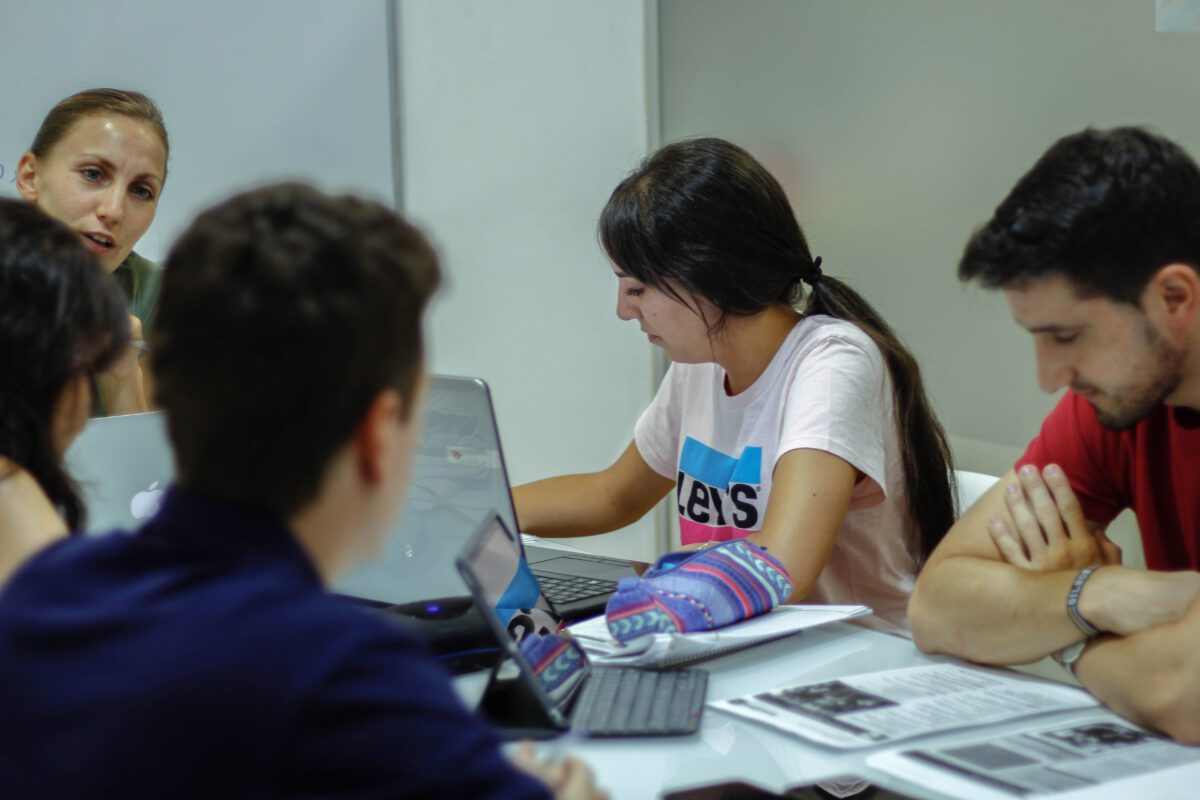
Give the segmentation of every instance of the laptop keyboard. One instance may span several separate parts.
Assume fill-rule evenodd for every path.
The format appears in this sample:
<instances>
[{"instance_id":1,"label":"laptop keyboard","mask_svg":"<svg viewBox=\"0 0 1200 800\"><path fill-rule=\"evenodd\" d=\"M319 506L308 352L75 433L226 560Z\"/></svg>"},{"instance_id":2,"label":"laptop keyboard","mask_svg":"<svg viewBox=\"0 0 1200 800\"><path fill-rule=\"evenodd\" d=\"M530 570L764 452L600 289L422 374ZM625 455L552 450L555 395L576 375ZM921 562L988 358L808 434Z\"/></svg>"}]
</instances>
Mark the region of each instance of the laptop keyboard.
<instances>
[{"instance_id":1,"label":"laptop keyboard","mask_svg":"<svg viewBox=\"0 0 1200 800\"><path fill-rule=\"evenodd\" d=\"M708 672L701 669L662 671L602 667L593 669L576 703L572 716L572 730L594 737L683 735L694 733L699 727L707 689Z\"/></svg>"},{"instance_id":2,"label":"laptop keyboard","mask_svg":"<svg viewBox=\"0 0 1200 800\"><path fill-rule=\"evenodd\" d=\"M599 595L611 594L616 591L617 585L614 581L577 576L543 573L535 569L533 571L542 589L543 594L553 603L567 603Z\"/></svg>"}]
</instances>

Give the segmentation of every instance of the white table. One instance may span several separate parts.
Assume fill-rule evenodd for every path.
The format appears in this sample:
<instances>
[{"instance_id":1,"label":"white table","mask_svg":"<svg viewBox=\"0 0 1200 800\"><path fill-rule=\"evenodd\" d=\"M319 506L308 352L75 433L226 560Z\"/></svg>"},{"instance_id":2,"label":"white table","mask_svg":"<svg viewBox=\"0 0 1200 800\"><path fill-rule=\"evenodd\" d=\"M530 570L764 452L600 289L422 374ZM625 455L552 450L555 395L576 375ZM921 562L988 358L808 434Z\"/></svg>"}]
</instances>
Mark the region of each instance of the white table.
<instances>
[{"instance_id":1,"label":"white table","mask_svg":"<svg viewBox=\"0 0 1200 800\"><path fill-rule=\"evenodd\" d=\"M588 739L571 735L538 745L544 756L578 755L596 772L598 783L616 800L637 800L662 797L663 793L740 781L778 794L839 776L859 776L871 783L911 797L932 800L970 800L961 793L950 795L873 770L866 765L867 758L896 744L846 751L822 747L758 724L706 709L700 731L693 736L631 739ZM922 655L909 640L845 623L837 623L697 665L710 670L709 700L728 699L761 690L888 669L958 661L950 657ZM923 748L953 743L985 730L988 735L1001 735L1028 727L1027 720L915 739ZM1151 791L1146 797L1191 797L1186 788L1173 785ZM1065 721L1091 712L1087 709L1046 717L1046 722Z\"/></svg>"},{"instance_id":2,"label":"white table","mask_svg":"<svg viewBox=\"0 0 1200 800\"><path fill-rule=\"evenodd\" d=\"M593 739L570 735L537 744L540 753L549 759L568 754L582 758L595 772L598 783L616 800L637 800L662 797L665 793L738 782L779 793L842 776L858 776L878 786L916 798L932 800L970 800L962 794L950 795L868 768L866 759L882 750L894 749L895 744L849 751L823 747L755 723L706 708L699 733L685 737ZM959 661L949 656L924 656L908 639L871 630L852 623L837 623L699 664L710 672L708 700L722 700L782 687L890 669ZM1001 735L1027 728L1029 721L1020 721L914 739L923 748L954 743L981 733ZM1178 779L1153 779L1143 784L1149 798L1190 796L1189 787L1178 787ZM474 704L486 683L486 675L479 674L455 680L467 704ZM1084 710L1046 717L1047 722L1065 721L1091 712ZM569 545L542 540L538 544L577 550Z\"/></svg>"},{"instance_id":3,"label":"white table","mask_svg":"<svg viewBox=\"0 0 1200 800\"><path fill-rule=\"evenodd\" d=\"M660 797L665 792L739 780L777 793L839 775L858 775L886 786L890 781L867 773L864 763L867 752L845 753L822 748L765 727L706 709L700 732L690 737L643 739L588 739L569 735L539 746L544 755L555 757L568 753L581 757L594 769L599 784L616 800ZM941 662L951 659L923 656L910 641L845 623L809 630L792 637L699 664L710 671L708 700L730 699L756 690L879 670ZM898 790L913 793L910 787L895 786ZM916 796L941 797L927 792Z\"/></svg>"}]
</instances>

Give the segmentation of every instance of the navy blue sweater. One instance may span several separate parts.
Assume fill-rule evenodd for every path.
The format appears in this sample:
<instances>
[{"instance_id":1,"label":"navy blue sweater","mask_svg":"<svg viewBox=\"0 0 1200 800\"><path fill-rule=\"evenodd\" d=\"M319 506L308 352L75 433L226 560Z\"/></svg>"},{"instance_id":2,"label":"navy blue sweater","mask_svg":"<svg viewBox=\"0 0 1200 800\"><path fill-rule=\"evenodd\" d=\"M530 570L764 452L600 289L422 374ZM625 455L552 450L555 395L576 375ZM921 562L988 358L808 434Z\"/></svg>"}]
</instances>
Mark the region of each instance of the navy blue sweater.
<instances>
[{"instance_id":1,"label":"navy blue sweater","mask_svg":"<svg viewBox=\"0 0 1200 800\"><path fill-rule=\"evenodd\" d=\"M419 642L397 625L325 593L305 553L285 525L261 513L218 503L176 488L169 491L159 514L138 532L65 540L35 555L0 593L0 796L25 799L77 797L118 798L415 798L420 797L545 798L546 789L507 764L491 731L458 701L444 673Z\"/></svg>"}]
</instances>

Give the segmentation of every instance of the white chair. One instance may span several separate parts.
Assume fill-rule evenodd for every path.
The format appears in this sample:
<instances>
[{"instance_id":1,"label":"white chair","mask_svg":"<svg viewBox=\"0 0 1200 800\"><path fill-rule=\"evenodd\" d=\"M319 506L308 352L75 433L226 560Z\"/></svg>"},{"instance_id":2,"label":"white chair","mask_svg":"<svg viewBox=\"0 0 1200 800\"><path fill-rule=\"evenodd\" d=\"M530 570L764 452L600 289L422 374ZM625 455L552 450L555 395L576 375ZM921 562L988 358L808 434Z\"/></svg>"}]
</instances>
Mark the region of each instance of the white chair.
<instances>
[{"instance_id":1,"label":"white chair","mask_svg":"<svg viewBox=\"0 0 1200 800\"><path fill-rule=\"evenodd\" d=\"M969 508L999 480L998 476L964 470L954 470L954 478L956 487L958 504L956 511L956 518Z\"/></svg>"}]
</instances>

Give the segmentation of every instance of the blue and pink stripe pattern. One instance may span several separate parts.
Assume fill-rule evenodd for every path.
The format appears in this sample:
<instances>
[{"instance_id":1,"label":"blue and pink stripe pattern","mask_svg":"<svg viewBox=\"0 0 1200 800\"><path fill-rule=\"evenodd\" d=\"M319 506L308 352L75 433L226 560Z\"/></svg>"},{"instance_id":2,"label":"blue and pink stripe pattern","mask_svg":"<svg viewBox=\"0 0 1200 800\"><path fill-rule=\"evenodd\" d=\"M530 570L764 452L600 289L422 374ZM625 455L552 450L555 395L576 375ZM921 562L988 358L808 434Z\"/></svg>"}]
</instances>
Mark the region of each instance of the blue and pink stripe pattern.
<instances>
[{"instance_id":1,"label":"blue and pink stripe pattern","mask_svg":"<svg viewBox=\"0 0 1200 800\"><path fill-rule=\"evenodd\" d=\"M577 643L561 634L530 634L520 642L519 647L542 686L555 702L559 703L568 696L585 673L584 669L587 663Z\"/></svg>"},{"instance_id":2,"label":"blue and pink stripe pattern","mask_svg":"<svg viewBox=\"0 0 1200 800\"><path fill-rule=\"evenodd\" d=\"M764 613L787 600L792 590L791 578L781 563L764 548L745 540L740 539L723 543L702 551L670 553L660 558L653 568L639 578L623 578L605 610L609 631L617 641L628 642L656 633L684 633L714 630Z\"/></svg>"}]
</instances>

